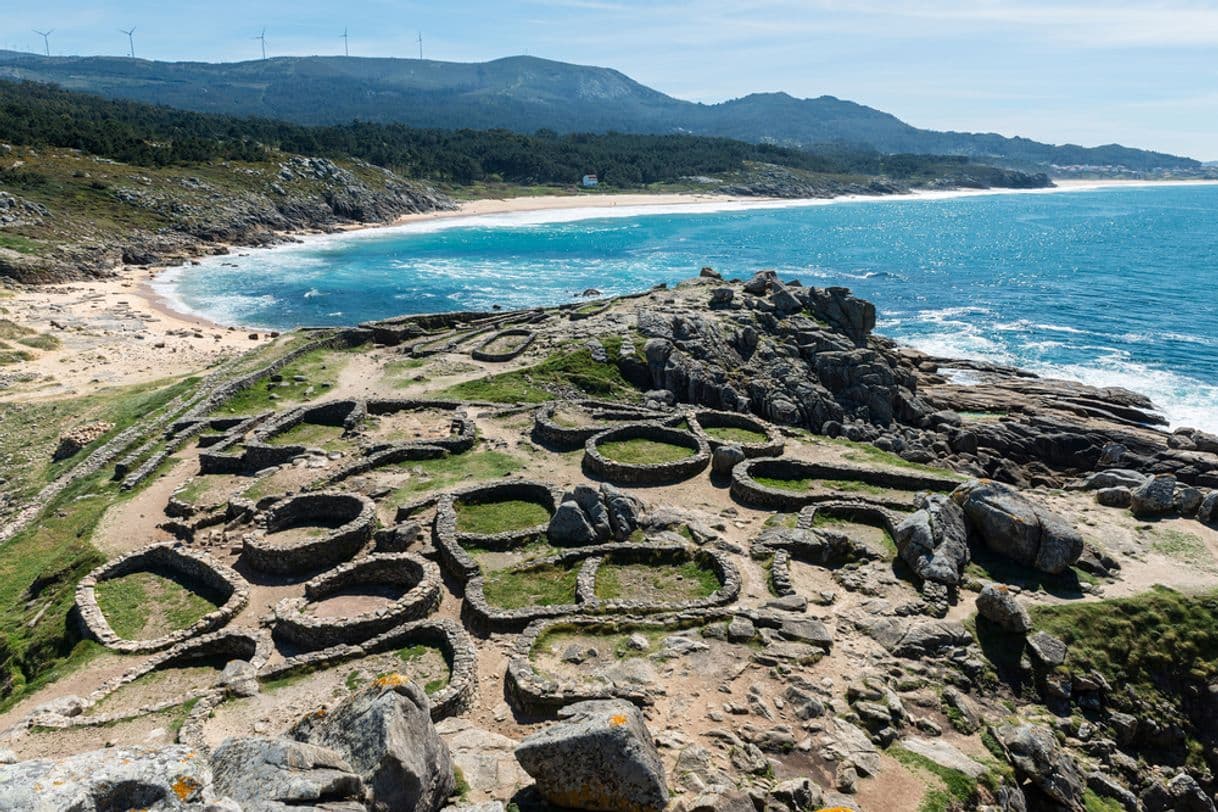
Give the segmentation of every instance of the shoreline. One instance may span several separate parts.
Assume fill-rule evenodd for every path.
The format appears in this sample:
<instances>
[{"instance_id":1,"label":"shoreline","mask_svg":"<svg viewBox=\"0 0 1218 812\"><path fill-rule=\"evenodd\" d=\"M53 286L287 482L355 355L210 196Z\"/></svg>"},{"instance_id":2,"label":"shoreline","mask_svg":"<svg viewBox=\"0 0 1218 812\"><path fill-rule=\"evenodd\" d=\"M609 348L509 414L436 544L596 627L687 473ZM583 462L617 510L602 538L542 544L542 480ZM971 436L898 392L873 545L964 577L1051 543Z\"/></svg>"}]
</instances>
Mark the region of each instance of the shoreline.
<instances>
[{"instance_id":1,"label":"shoreline","mask_svg":"<svg viewBox=\"0 0 1218 812\"><path fill-rule=\"evenodd\" d=\"M87 393L109 386L145 383L165 377L166 372L194 373L261 344L278 331L219 323L186 308L166 290L176 276L191 267L189 259L181 265L148 269L122 267L114 278L16 290L2 300L9 318L40 333L52 334L62 342L56 350L31 350L32 360L0 367L0 400L37 399ZM1066 181L1044 189L925 190L903 195L846 196L814 199L758 198L697 193L566 195L486 199L464 202L451 211L406 215L390 223L349 225L333 231L283 235L288 242L265 248L227 247L227 254L200 256L194 262L259 251L281 250L314 240L359 239L392 234L394 230L450 228L504 217L508 223L527 223L531 218L580 220L608 216L636 216L660 209L679 212L724 211L828 205L850 202L899 202L1010 194L1043 194L1184 184L1215 185L1218 181Z\"/></svg>"}]
</instances>

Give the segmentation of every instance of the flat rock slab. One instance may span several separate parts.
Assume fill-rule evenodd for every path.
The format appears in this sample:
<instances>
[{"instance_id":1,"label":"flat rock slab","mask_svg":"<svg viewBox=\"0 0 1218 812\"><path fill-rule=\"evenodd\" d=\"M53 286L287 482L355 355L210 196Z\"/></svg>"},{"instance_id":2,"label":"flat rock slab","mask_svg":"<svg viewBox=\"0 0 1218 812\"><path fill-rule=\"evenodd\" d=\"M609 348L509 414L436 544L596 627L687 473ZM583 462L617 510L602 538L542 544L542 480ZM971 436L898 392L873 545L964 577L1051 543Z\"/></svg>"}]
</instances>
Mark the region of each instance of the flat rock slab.
<instances>
[{"instance_id":1,"label":"flat rock slab","mask_svg":"<svg viewBox=\"0 0 1218 812\"><path fill-rule=\"evenodd\" d=\"M516 751L518 761L534 779L539 792L549 803L570 808L622 812L661 812L669 801L663 766L641 713L634 705L621 701L590 701L573 704L560 711L560 722L525 739Z\"/></svg>"},{"instance_id":2,"label":"flat rock slab","mask_svg":"<svg viewBox=\"0 0 1218 812\"><path fill-rule=\"evenodd\" d=\"M918 737L912 737L901 740L901 745L907 750L925 758L944 768L955 770L978 780L986 772L986 768L949 743L940 739L930 739Z\"/></svg>"}]
</instances>

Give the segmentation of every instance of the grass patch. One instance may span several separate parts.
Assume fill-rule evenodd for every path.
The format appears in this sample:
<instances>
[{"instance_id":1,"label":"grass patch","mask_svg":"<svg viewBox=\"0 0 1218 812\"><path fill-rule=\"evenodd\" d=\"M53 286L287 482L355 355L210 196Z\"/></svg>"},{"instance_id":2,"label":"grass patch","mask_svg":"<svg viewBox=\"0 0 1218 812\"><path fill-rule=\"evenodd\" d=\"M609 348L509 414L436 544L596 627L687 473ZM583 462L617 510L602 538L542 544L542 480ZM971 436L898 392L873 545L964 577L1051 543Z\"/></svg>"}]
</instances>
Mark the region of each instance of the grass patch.
<instances>
[{"instance_id":1,"label":"grass patch","mask_svg":"<svg viewBox=\"0 0 1218 812\"><path fill-rule=\"evenodd\" d=\"M99 582L95 589L98 605L115 633L126 639L142 639L151 623L163 620L170 630L187 628L215 608L215 604L174 580L149 572L139 572ZM159 636L166 632L158 628L150 636Z\"/></svg>"},{"instance_id":2,"label":"grass patch","mask_svg":"<svg viewBox=\"0 0 1218 812\"><path fill-rule=\"evenodd\" d=\"M31 255L36 255L41 253L44 249L44 245L38 241L15 234L10 234L0 233L0 248L8 249L22 254Z\"/></svg>"},{"instance_id":3,"label":"grass patch","mask_svg":"<svg viewBox=\"0 0 1218 812\"><path fill-rule=\"evenodd\" d=\"M1124 808L1119 802L1114 799L1102 798L1090 789L1085 789L1083 796L1084 808L1086 812L1123 812Z\"/></svg>"},{"instance_id":4,"label":"grass patch","mask_svg":"<svg viewBox=\"0 0 1218 812\"><path fill-rule=\"evenodd\" d=\"M17 350L9 348L0 341L0 366L11 365L26 362L32 360L34 356L30 353L24 350Z\"/></svg>"},{"instance_id":5,"label":"grass patch","mask_svg":"<svg viewBox=\"0 0 1218 812\"><path fill-rule=\"evenodd\" d=\"M843 458L849 461L912 470L943 477L958 479L962 481L968 479L963 475L945 468L916 463L906 460L898 455L878 448L868 443L857 442L842 438L832 438L800 429L796 432L801 434L806 440L814 444L831 445L844 449Z\"/></svg>"},{"instance_id":6,"label":"grass patch","mask_svg":"<svg viewBox=\"0 0 1218 812\"><path fill-rule=\"evenodd\" d=\"M811 490L815 481L811 478L789 479L784 479L765 477L753 477L754 481L763 487L780 490L802 493Z\"/></svg>"},{"instance_id":7,"label":"grass patch","mask_svg":"<svg viewBox=\"0 0 1218 812\"><path fill-rule=\"evenodd\" d=\"M256 414L277 408L279 405L301 403L320 396L336 384L339 375L350 359L361 348L345 349L319 348L306 353L282 368L276 375L282 380L274 381L269 378L256 382L247 388L238 392L216 410L215 414L236 415Z\"/></svg>"},{"instance_id":8,"label":"grass patch","mask_svg":"<svg viewBox=\"0 0 1218 812\"><path fill-rule=\"evenodd\" d=\"M729 443L750 444L765 443L768 437L763 433L755 430L729 426L717 426L713 427L704 427L704 431L709 437Z\"/></svg>"},{"instance_id":9,"label":"grass patch","mask_svg":"<svg viewBox=\"0 0 1218 812\"><path fill-rule=\"evenodd\" d=\"M341 451L347 448L349 444L342 439L343 430L341 427L305 422L301 422L286 431L266 439L268 445L279 446L300 445L311 448L316 448L328 451Z\"/></svg>"},{"instance_id":10,"label":"grass patch","mask_svg":"<svg viewBox=\"0 0 1218 812\"><path fill-rule=\"evenodd\" d=\"M439 398L505 403L538 403L554 399L558 395L575 392L600 398L634 401L638 399L638 391L625 380L615 362L622 340L616 336L602 339L609 360L602 362L594 360L590 351L584 348L555 353L537 365L454 385L437 394Z\"/></svg>"},{"instance_id":11,"label":"grass patch","mask_svg":"<svg viewBox=\"0 0 1218 812\"><path fill-rule=\"evenodd\" d=\"M604 442L596 447L605 458L624 464L633 465L648 465L675 462L695 456L696 451L687 447L670 443L642 438L634 438L626 440Z\"/></svg>"},{"instance_id":12,"label":"grass patch","mask_svg":"<svg viewBox=\"0 0 1218 812\"><path fill-rule=\"evenodd\" d=\"M1218 590L1189 596L1162 586L1154 586L1147 592L1134 597L1058 606L1038 606L1031 609L1035 627L1061 638L1069 647L1066 665L1075 670L1097 669L1114 685L1130 685L1143 691L1152 691L1184 681L1208 682L1218 676Z\"/></svg>"},{"instance_id":13,"label":"grass patch","mask_svg":"<svg viewBox=\"0 0 1218 812\"><path fill-rule=\"evenodd\" d=\"M939 780L929 783L919 806L919 812L950 812L957 809L973 808L977 797L978 784L974 779L960 771L944 767L920 755L899 746L894 746L887 751L890 756L912 771L930 775Z\"/></svg>"},{"instance_id":14,"label":"grass patch","mask_svg":"<svg viewBox=\"0 0 1218 812\"><path fill-rule=\"evenodd\" d=\"M693 560L677 566L644 564L603 564L597 569L595 589L596 596L604 600L617 600L625 598L644 600L662 600L666 602L678 602L705 598L720 588L721 584L713 571L700 565Z\"/></svg>"},{"instance_id":15,"label":"grass patch","mask_svg":"<svg viewBox=\"0 0 1218 812\"><path fill-rule=\"evenodd\" d=\"M468 503L459 501L455 504L456 514L456 527L458 532L479 535L490 535L498 533L525 529L547 523L550 517L549 511L539 503L523 500L504 500L504 501L481 503Z\"/></svg>"},{"instance_id":16,"label":"grass patch","mask_svg":"<svg viewBox=\"0 0 1218 812\"><path fill-rule=\"evenodd\" d=\"M524 460L501 451L473 451L441 458L403 463L397 467L406 468L417 474L394 493L393 498L403 500L425 492L443 489L458 483L470 483L497 479L519 471L524 465Z\"/></svg>"},{"instance_id":17,"label":"grass patch","mask_svg":"<svg viewBox=\"0 0 1218 812\"><path fill-rule=\"evenodd\" d=\"M484 582L484 594L489 604L504 609L514 609L536 606L575 604L576 598L576 582L579 567L565 569L549 564L528 569L502 570L486 575Z\"/></svg>"},{"instance_id":18,"label":"grass patch","mask_svg":"<svg viewBox=\"0 0 1218 812\"><path fill-rule=\"evenodd\" d=\"M16 339L18 343L31 348L50 351L61 347L61 342L57 337L47 334L39 334Z\"/></svg>"},{"instance_id":19,"label":"grass patch","mask_svg":"<svg viewBox=\"0 0 1218 812\"><path fill-rule=\"evenodd\" d=\"M1203 539L1191 533L1171 528L1155 528L1148 531L1142 531L1149 540L1150 550L1189 565L1203 569L1213 569L1214 559Z\"/></svg>"},{"instance_id":20,"label":"grass patch","mask_svg":"<svg viewBox=\"0 0 1218 812\"><path fill-rule=\"evenodd\" d=\"M382 366L382 373L385 380L394 388L403 388L414 385L417 375L409 374L427 365L428 360L419 358L404 357L389 361Z\"/></svg>"}]
</instances>

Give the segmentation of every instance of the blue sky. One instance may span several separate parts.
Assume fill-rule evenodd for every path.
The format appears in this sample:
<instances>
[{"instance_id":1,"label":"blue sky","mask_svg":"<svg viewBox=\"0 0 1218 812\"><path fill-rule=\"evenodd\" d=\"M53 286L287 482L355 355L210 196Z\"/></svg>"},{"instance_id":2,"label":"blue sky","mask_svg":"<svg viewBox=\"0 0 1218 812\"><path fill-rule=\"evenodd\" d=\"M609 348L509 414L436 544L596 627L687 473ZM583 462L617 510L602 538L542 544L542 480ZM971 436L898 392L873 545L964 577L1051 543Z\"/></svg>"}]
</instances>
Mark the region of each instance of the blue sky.
<instances>
[{"instance_id":1,"label":"blue sky","mask_svg":"<svg viewBox=\"0 0 1218 812\"><path fill-rule=\"evenodd\" d=\"M1218 160L1218 1L1167 0L1127 3L1070 1L1058 2L832 0L432 0L425 2L370 0L318 3L307 0L178 2L171 0L109 0L105 2L4 0L0 47L42 51L42 40L29 29L55 29L50 39L53 54L125 54L127 38L117 30L135 25L137 57L223 61L257 58L259 44L252 38L265 24L270 55L341 53L343 27L349 28L352 55L417 56L416 35L422 30L426 58L478 62L517 53L617 68L645 84L680 98L712 102L760 91L783 90L802 97L829 94L877 107L920 127L996 132L1058 143L1122 143Z\"/></svg>"}]
</instances>

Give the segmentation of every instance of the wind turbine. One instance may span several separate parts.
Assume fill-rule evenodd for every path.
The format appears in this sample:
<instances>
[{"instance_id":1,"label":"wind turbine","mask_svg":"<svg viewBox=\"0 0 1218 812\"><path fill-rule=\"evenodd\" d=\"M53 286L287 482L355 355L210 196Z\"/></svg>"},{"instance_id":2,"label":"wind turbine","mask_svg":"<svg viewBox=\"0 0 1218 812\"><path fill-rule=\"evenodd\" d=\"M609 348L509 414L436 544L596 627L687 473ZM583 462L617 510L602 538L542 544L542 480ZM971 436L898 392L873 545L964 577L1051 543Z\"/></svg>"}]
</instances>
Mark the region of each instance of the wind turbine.
<instances>
[{"instance_id":1,"label":"wind turbine","mask_svg":"<svg viewBox=\"0 0 1218 812\"><path fill-rule=\"evenodd\" d=\"M54 32L54 28L44 32L34 29L33 32L43 37L46 56L50 57L49 44L49 35Z\"/></svg>"},{"instance_id":2,"label":"wind turbine","mask_svg":"<svg viewBox=\"0 0 1218 812\"><path fill-rule=\"evenodd\" d=\"M253 37L253 39L259 40L261 44L262 59L266 61L266 48L265 35L266 29L264 26L258 36Z\"/></svg>"},{"instance_id":3,"label":"wind turbine","mask_svg":"<svg viewBox=\"0 0 1218 812\"><path fill-rule=\"evenodd\" d=\"M418 38L417 40L419 48L419 59L422 60L423 58L423 38L420 30L418 34Z\"/></svg>"},{"instance_id":4,"label":"wind turbine","mask_svg":"<svg viewBox=\"0 0 1218 812\"><path fill-rule=\"evenodd\" d=\"M130 53L130 57L134 59L135 55L134 50L133 35L136 28L134 25L130 30L123 29L119 29L120 32L126 34L129 40Z\"/></svg>"},{"instance_id":5,"label":"wind turbine","mask_svg":"<svg viewBox=\"0 0 1218 812\"><path fill-rule=\"evenodd\" d=\"M344 50L345 56L349 57L348 29L344 27L344 31L341 37L344 41Z\"/></svg>"}]
</instances>

